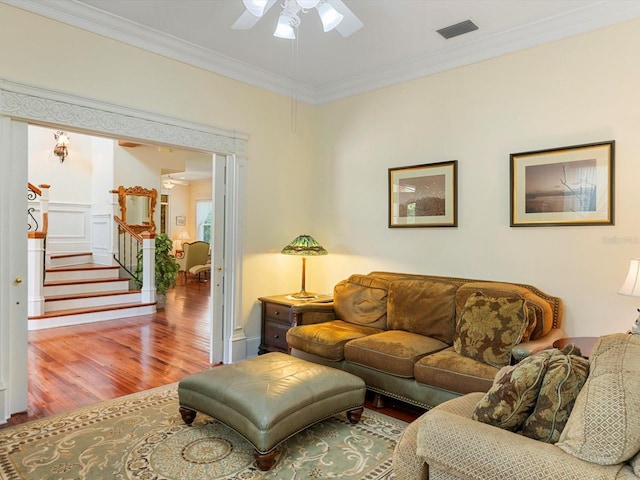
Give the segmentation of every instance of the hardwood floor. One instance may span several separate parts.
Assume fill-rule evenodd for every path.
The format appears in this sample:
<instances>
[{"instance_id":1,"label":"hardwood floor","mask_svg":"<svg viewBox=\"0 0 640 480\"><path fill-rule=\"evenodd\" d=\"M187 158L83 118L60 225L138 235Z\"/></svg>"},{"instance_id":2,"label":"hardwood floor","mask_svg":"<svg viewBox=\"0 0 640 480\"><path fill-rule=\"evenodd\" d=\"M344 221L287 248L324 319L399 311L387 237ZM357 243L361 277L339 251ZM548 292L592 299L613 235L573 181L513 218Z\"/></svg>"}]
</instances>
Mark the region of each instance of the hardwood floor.
<instances>
[{"instance_id":1,"label":"hardwood floor","mask_svg":"<svg viewBox=\"0 0 640 480\"><path fill-rule=\"evenodd\" d=\"M75 326L29 332L28 365L28 412L12 416L8 424L20 423L177 381L190 374L210 367L209 360L209 320L211 316L210 284L190 279L185 285L183 280L177 287L168 291L166 308L156 314Z\"/></svg>"},{"instance_id":2,"label":"hardwood floor","mask_svg":"<svg viewBox=\"0 0 640 480\"><path fill-rule=\"evenodd\" d=\"M166 308L156 314L75 326L29 332L28 369L29 398L27 412L13 415L7 425L13 425L181 380L184 376L209 368L209 321L212 309L209 284L190 279L186 284L182 282L167 294ZM400 404L391 404L388 408L377 410L409 422L422 413ZM367 406L371 408L371 398L367 396Z\"/></svg>"}]
</instances>

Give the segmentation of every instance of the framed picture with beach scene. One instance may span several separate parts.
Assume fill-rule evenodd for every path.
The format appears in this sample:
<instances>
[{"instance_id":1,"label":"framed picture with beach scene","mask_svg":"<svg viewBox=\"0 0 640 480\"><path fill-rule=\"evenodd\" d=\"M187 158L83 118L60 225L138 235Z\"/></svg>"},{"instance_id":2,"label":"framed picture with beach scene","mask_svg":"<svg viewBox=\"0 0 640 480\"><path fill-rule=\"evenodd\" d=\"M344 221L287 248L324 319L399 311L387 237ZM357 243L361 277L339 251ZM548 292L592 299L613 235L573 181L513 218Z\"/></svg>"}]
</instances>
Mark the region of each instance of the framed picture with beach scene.
<instances>
[{"instance_id":1,"label":"framed picture with beach scene","mask_svg":"<svg viewBox=\"0 0 640 480\"><path fill-rule=\"evenodd\" d=\"M510 198L511 213L510 226L563 226L586 225L614 225L614 141L603 142L512 154L510 156L511 200Z\"/></svg>"}]
</instances>

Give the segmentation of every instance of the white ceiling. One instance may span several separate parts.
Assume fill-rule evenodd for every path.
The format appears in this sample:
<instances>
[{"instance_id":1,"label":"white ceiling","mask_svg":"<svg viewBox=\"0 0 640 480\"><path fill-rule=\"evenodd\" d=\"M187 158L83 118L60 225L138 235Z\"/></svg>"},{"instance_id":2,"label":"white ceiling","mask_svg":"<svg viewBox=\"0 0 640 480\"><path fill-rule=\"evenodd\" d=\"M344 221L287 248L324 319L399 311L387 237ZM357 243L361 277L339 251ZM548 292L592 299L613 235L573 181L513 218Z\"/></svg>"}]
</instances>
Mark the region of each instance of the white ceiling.
<instances>
[{"instance_id":1,"label":"white ceiling","mask_svg":"<svg viewBox=\"0 0 640 480\"><path fill-rule=\"evenodd\" d=\"M316 11L302 14L297 41L285 40L272 36L281 7L281 0L250 30L232 30L231 25L245 11L241 0L0 0L6 3L214 72L311 103L321 103L445 70L631 19L640 17L640 0L344 0L345 4L363 21L365 27L346 39L335 31L324 33ZM479 30L448 40L443 39L435 30L469 19L478 26Z\"/></svg>"}]
</instances>

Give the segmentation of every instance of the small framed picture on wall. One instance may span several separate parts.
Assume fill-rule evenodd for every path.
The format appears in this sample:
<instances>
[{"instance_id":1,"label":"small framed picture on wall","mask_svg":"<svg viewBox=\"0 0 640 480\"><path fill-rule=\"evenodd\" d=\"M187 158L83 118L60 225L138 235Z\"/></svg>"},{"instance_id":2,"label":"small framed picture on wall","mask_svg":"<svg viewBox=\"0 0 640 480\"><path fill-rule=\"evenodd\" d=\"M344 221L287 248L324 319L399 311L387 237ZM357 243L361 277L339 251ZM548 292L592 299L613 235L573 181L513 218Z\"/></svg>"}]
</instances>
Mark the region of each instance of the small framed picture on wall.
<instances>
[{"instance_id":1,"label":"small framed picture on wall","mask_svg":"<svg viewBox=\"0 0 640 480\"><path fill-rule=\"evenodd\" d=\"M176 216L176 225L179 226L185 226L186 224L186 217L184 216Z\"/></svg>"},{"instance_id":2,"label":"small framed picture on wall","mask_svg":"<svg viewBox=\"0 0 640 480\"><path fill-rule=\"evenodd\" d=\"M457 160L444 162L395 168L389 168L389 228L402 227L457 227Z\"/></svg>"}]
</instances>

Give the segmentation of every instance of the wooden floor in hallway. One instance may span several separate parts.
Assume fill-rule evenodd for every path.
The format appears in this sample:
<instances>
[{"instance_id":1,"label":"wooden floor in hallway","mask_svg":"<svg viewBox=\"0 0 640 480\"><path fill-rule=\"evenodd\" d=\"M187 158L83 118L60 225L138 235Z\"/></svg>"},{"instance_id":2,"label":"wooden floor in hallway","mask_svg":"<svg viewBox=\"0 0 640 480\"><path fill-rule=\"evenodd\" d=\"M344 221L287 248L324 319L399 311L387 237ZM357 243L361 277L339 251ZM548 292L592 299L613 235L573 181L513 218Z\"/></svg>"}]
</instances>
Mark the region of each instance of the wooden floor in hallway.
<instances>
[{"instance_id":1,"label":"wooden floor in hallway","mask_svg":"<svg viewBox=\"0 0 640 480\"><path fill-rule=\"evenodd\" d=\"M187 375L209 368L210 323L212 308L209 283L190 279L185 284L184 279L167 293L166 308L151 315L29 332L28 361L29 389L28 412L13 415L6 426L17 424L178 381ZM421 413L401 404L391 404L388 408L377 410L409 422ZM367 406L371 408L371 400L368 395Z\"/></svg>"},{"instance_id":2,"label":"wooden floor in hallway","mask_svg":"<svg viewBox=\"0 0 640 480\"><path fill-rule=\"evenodd\" d=\"M29 332L28 361L28 412L12 416L9 424L20 423L178 381L187 375L209 368L210 321L212 314L210 284L191 279L187 283L183 281L167 293L166 307L155 314L101 322Z\"/></svg>"}]
</instances>

